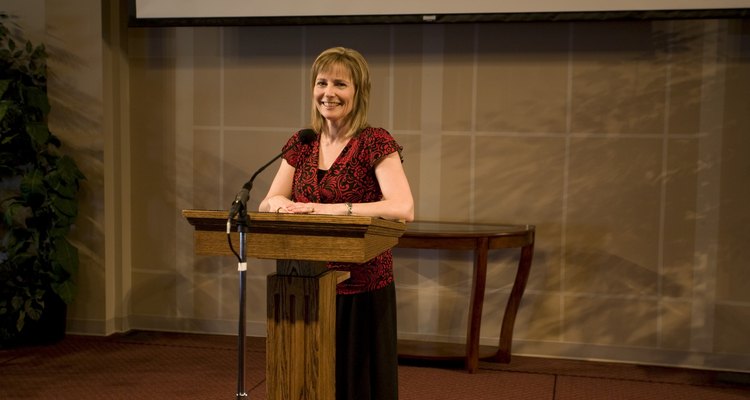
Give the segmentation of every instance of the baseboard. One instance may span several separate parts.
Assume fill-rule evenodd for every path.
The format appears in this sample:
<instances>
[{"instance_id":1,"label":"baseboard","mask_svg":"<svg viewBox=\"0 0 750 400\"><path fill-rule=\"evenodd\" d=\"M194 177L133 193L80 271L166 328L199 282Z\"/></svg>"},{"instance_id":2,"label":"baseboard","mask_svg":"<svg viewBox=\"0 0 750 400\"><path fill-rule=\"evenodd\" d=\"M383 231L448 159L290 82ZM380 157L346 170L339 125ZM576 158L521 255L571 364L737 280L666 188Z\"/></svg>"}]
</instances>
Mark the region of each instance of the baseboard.
<instances>
[{"instance_id":1,"label":"baseboard","mask_svg":"<svg viewBox=\"0 0 750 400\"><path fill-rule=\"evenodd\" d=\"M693 352L686 350L662 349L647 347L605 345L597 345L581 343L550 342L515 339L512 345L512 354L522 356L622 363L723 371L746 373L750 372L750 355ZM399 332L399 339L434 342L455 343L465 343L465 337L446 336L403 332ZM498 346L498 338L484 338L479 341L481 346Z\"/></svg>"}]
</instances>

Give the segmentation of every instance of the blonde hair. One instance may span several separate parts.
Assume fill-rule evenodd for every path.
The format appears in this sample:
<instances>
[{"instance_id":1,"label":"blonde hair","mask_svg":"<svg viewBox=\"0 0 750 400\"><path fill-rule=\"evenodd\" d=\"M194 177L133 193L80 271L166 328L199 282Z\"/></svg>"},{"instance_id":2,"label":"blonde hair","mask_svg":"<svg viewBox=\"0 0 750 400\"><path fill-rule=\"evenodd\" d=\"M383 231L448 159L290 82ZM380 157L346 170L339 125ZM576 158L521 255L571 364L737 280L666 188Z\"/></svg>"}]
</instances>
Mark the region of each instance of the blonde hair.
<instances>
[{"instance_id":1,"label":"blonde hair","mask_svg":"<svg viewBox=\"0 0 750 400\"><path fill-rule=\"evenodd\" d=\"M371 84L368 64L363 56L355 50L342 47L333 47L322 52L313 63L311 70L311 86L314 92L317 75L322 72L327 72L337 67L342 67L348 71L355 89L354 100L352 111L346 118L349 129L344 136L349 137L353 136L368 126L368 112ZM326 127L325 119L318 110L315 99L312 99L311 122L313 130L320 133Z\"/></svg>"}]
</instances>

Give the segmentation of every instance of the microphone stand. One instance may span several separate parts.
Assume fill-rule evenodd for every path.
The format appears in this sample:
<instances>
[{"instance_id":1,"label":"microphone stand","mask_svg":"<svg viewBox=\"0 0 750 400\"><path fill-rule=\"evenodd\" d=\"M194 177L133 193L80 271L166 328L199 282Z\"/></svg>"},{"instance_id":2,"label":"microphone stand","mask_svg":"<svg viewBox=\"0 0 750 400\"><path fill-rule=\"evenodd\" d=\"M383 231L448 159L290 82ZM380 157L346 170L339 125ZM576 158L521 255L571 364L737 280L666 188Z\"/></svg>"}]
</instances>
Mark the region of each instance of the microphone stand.
<instances>
[{"instance_id":1,"label":"microphone stand","mask_svg":"<svg viewBox=\"0 0 750 400\"><path fill-rule=\"evenodd\" d=\"M246 398L250 398L245 390L245 356L246 334L246 274L247 266L245 237L248 230L248 221L246 204L242 204L239 208L239 212L237 228L239 233L239 261L238 265L239 277L239 311L238 334L238 362L237 399Z\"/></svg>"},{"instance_id":2,"label":"microphone stand","mask_svg":"<svg viewBox=\"0 0 750 400\"><path fill-rule=\"evenodd\" d=\"M245 365L246 329L246 273L247 267L246 244L246 234L249 229L249 222L247 210L247 202L249 199L249 194L252 188L255 177L267 167L283 155L283 153L278 155L260 168L255 172L249 181L244 184L242 189L236 197L231 206L227 229L228 234L231 230L231 223L236 215L237 228L239 235L239 252L237 255L238 260L239 282L238 352L238 367L237 390L236 399L244 398L248 400L249 396L245 390ZM231 248L231 240L229 242Z\"/></svg>"},{"instance_id":3,"label":"microphone stand","mask_svg":"<svg viewBox=\"0 0 750 400\"><path fill-rule=\"evenodd\" d=\"M255 177L285 153L281 153L258 169L253 175L249 181L245 183L233 202L231 206L229 217L227 224L227 235L231 230L231 223L236 215L237 228L239 235L239 254L236 254L238 259L239 283L239 297L238 346L238 371L236 399L250 399L245 389L245 365L246 325L246 273L247 267L246 244L246 234L249 229L249 222L247 210L247 203L249 199L249 194L252 188ZM229 243L231 248L231 239Z\"/></svg>"}]
</instances>

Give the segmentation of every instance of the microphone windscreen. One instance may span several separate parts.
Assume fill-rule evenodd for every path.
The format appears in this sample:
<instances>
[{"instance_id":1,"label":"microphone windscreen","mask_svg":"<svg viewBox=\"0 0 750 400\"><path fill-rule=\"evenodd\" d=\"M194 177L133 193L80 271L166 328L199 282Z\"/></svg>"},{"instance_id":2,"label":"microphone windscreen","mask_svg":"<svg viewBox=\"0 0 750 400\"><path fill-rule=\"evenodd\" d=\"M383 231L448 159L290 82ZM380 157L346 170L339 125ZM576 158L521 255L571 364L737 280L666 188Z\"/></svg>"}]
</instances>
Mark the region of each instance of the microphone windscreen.
<instances>
[{"instance_id":1,"label":"microphone windscreen","mask_svg":"<svg viewBox=\"0 0 750 400\"><path fill-rule=\"evenodd\" d=\"M314 130L310 129L305 129L300 132L299 137L299 142L302 144L308 144L312 142L316 139L317 135Z\"/></svg>"}]
</instances>

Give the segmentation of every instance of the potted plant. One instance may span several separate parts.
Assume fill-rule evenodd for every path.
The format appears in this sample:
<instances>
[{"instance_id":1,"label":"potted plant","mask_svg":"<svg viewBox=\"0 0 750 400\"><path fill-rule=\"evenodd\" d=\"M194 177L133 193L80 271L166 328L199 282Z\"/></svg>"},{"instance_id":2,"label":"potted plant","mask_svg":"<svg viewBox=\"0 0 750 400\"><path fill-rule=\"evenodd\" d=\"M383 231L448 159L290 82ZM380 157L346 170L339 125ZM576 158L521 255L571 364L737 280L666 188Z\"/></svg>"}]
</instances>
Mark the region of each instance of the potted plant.
<instances>
[{"instance_id":1,"label":"potted plant","mask_svg":"<svg viewBox=\"0 0 750 400\"><path fill-rule=\"evenodd\" d=\"M60 152L61 141L48 130L47 118L50 108L46 88L46 53L43 45L34 46L29 40L22 45L15 41L4 23L8 16L0 14L0 347L53 342L64 337L67 306L73 299L75 292L74 278L78 267L78 252L66 238L77 215L77 195L83 175L72 158Z\"/></svg>"}]
</instances>

